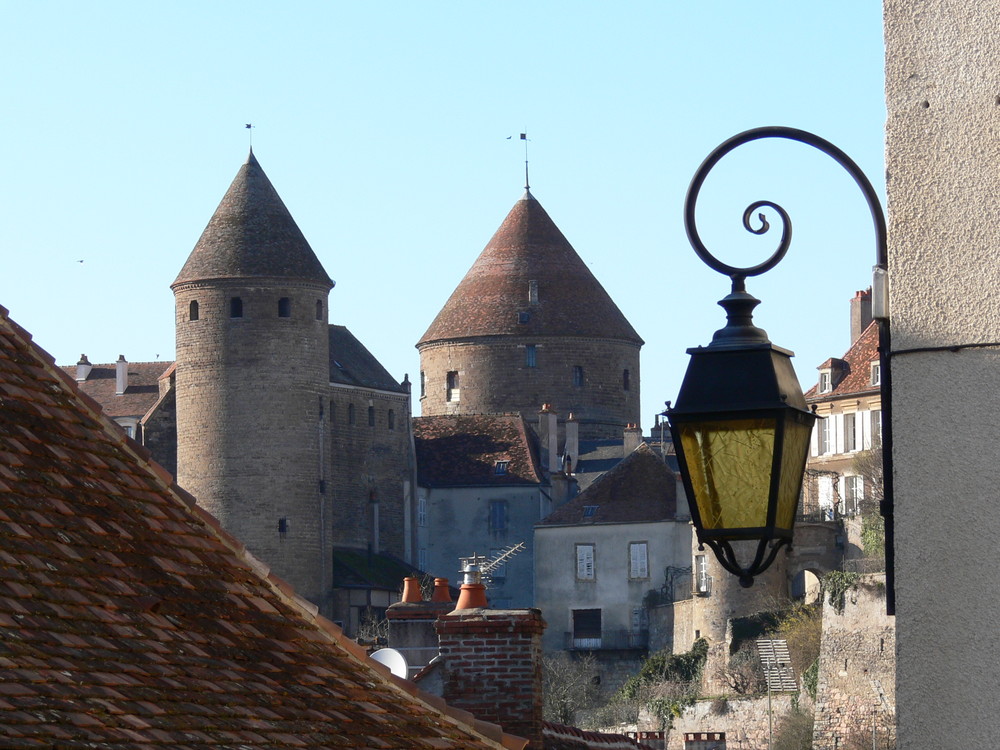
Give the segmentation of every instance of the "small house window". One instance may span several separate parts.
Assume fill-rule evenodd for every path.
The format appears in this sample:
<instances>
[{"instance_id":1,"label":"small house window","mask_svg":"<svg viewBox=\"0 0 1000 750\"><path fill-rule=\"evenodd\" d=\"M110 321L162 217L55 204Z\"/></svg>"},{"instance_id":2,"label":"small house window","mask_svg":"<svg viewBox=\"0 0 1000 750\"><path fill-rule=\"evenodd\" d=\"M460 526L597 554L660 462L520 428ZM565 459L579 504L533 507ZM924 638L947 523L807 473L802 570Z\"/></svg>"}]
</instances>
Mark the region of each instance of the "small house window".
<instances>
[{"instance_id":1,"label":"small house window","mask_svg":"<svg viewBox=\"0 0 1000 750\"><path fill-rule=\"evenodd\" d=\"M573 386L583 386L584 382L584 372L582 366L573 366Z\"/></svg>"},{"instance_id":2,"label":"small house window","mask_svg":"<svg viewBox=\"0 0 1000 750\"><path fill-rule=\"evenodd\" d=\"M199 320L199 303L196 301L191 301L189 305L189 320L194 321Z\"/></svg>"},{"instance_id":3,"label":"small house window","mask_svg":"<svg viewBox=\"0 0 1000 750\"><path fill-rule=\"evenodd\" d=\"M291 304L290 299L286 297L281 297L278 302L278 316L282 318L287 318L291 317Z\"/></svg>"},{"instance_id":4,"label":"small house window","mask_svg":"<svg viewBox=\"0 0 1000 750\"><path fill-rule=\"evenodd\" d=\"M508 473L508 469L509 461L505 460L498 460L495 464L495 475L505 475Z\"/></svg>"},{"instance_id":5,"label":"small house window","mask_svg":"<svg viewBox=\"0 0 1000 750\"><path fill-rule=\"evenodd\" d=\"M533 344L525 345L525 366L532 368L536 367L537 359L537 347Z\"/></svg>"},{"instance_id":6,"label":"small house window","mask_svg":"<svg viewBox=\"0 0 1000 750\"><path fill-rule=\"evenodd\" d=\"M523 325L527 324L530 320L530 313L525 311L519 311L518 314L518 324Z\"/></svg>"},{"instance_id":7,"label":"small house window","mask_svg":"<svg viewBox=\"0 0 1000 750\"><path fill-rule=\"evenodd\" d=\"M289 528L288 519L284 517L278 518L277 528L280 538L283 539L285 538L288 532Z\"/></svg>"},{"instance_id":8,"label":"small house window","mask_svg":"<svg viewBox=\"0 0 1000 750\"><path fill-rule=\"evenodd\" d=\"M856 425L856 413L846 413L843 418L844 422L844 448L845 452L852 452L858 450L857 432Z\"/></svg>"},{"instance_id":9,"label":"small house window","mask_svg":"<svg viewBox=\"0 0 1000 750\"><path fill-rule=\"evenodd\" d=\"M644 579L649 577L648 568L648 547L646 542L635 542L629 544L629 578L634 579Z\"/></svg>"},{"instance_id":10,"label":"small house window","mask_svg":"<svg viewBox=\"0 0 1000 750\"><path fill-rule=\"evenodd\" d=\"M586 505L583 509L583 518L592 518L594 517L599 506L595 505Z\"/></svg>"},{"instance_id":11,"label":"small house window","mask_svg":"<svg viewBox=\"0 0 1000 750\"><path fill-rule=\"evenodd\" d=\"M507 529L507 502L504 500L492 500L490 504L489 529L492 533L505 532Z\"/></svg>"},{"instance_id":12,"label":"small house window","mask_svg":"<svg viewBox=\"0 0 1000 750\"><path fill-rule=\"evenodd\" d=\"M877 386L881 384L880 362L871 362L871 376L870 385Z\"/></svg>"},{"instance_id":13,"label":"small house window","mask_svg":"<svg viewBox=\"0 0 1000 750\"><path fill-rule=\"evenodd\" d=\"M417 523L418 527L427 527L427 499L423 496L419 496L417 502ZM421 569L425 569L425 567L421 565Z\"/></svg>"},{"instance_id":14,"label":"small house window","mask_svg":"<svg viewBox=\"0 0 1000 750\"><path fill-rule=\"evenodd\" d=\"M824 371L820 373L819 384L819 393L828 393L832 391L832 373L829 371Z\"/></svg>"},{"instance_id":15,"label":"small house window","mask_svg":"<svg viewBox=\"0 0 1000 750\"><path fill-rule=\"evenodd\" d=\"M825 455L833 452L832 433L832 418L819 418L816 423L817 437L817 451L816 455Z\"/></svg>"},{"instance_id":16,"label":"small house window","mask_svg":"<svg viewBox=\"0 0 1000 750\"><path fill-rule=\"evenodd\" d=\"M243 306L242 299L238 297L234 297L230 299L230 318L243 318Z\"/></svg>"}]
</instances>

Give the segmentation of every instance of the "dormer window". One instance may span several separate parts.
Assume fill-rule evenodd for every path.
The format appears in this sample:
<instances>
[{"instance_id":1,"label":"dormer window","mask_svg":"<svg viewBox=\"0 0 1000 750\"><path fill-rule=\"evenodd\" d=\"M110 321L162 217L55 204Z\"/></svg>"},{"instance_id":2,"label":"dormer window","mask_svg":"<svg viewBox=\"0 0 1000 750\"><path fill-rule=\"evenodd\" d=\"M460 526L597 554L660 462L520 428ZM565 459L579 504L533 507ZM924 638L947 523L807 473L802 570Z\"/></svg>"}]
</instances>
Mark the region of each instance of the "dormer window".
<instances>
[{"instance_id":1,"label":"dormer window","mask_svg":"<svg viewBox=\"0 0 1000 750\"><path fill-rule=\"evenodd\" d=\"M497 460L495 463L495 475L506 475L508 472L509 460Z\"/></svg>"},{"instance_id":2,"label":"dormer window","mask_svg":"<svg viewBox=\"0 0 1000 750\"><path fill-rule=\"evenodd\" d=\"M583 507L583 518L592 518L594 517L599 506L595 505L588 505Z\"/></svg>"},{"instance_id":3,"label":"dormer window","mask_svg":"<svg viewBox=\"0 0 1000 750\"><path fill-rule=\"evenodd\" d=\"M833 388L832 375L832 371L828 370L820 371L819 380L819 385L818 389L819 393L827 393L831 392Z\"/></svg>"},{"instance_id":4,"label":"dormer window","mask_svg":"<svg viewBox=\"0 0 1000 750\"><path fill-rule=\"evenodd\" d=\"M526 311L519 311L518 314L518 324L523 325L527 324L530 320L530 313Z\"/></svg>"},{"instance_id":5,"label":"dormer window","mask_svg":"<svg viewBox=\"0 0 1000 750\"><path fill-rule=\"evenodd\" d=\"M881 381L880 362L871 362L871 373L870 384L873 386L881 386Z\"/></svg>"}]
</instances>

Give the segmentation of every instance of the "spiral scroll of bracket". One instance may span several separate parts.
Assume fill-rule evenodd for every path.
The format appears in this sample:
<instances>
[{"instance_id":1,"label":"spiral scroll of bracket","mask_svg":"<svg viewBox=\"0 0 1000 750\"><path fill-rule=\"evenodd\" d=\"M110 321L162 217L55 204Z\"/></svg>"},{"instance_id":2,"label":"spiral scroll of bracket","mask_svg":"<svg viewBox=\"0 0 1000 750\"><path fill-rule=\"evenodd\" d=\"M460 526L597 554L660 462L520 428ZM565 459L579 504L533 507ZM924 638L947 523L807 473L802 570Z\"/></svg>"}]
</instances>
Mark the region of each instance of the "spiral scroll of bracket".
<instances>
[{"instance_id":1,"label":"spiral scroll of bracket","mask_svg":"<svg viewBox=\"0 0 1000 750\"><path fill-rule=\"evenodd\" d=\"M748 142L769 138L781 138L806 144L818 149L832 158L848 172L861 189L866 199L875 225L876 235L876 265L883 268L887 266L886 222L876 193L870 182L854 161L835 145L810 132L781 126L768 126L745 131L720 144L701 164L691 181L685 201L684 222L689 241L696 253L710 268L730 277L735 284L741 284L744 278L761 274L776 266L783 258L791 242L791 221L786 211L779 205L770 201L755 201L744 211L743 226L754 234L763 235L771 228L760 208L769 208L777 213L782 223L782 234L778 247L767 260L754 266L743 268L724 263L710 253L702 241L696 227L695 208L700 190L711 169L729 152ZM753 220L755 212L760 225L754 228Z\"/></svg>"}]
</instances>

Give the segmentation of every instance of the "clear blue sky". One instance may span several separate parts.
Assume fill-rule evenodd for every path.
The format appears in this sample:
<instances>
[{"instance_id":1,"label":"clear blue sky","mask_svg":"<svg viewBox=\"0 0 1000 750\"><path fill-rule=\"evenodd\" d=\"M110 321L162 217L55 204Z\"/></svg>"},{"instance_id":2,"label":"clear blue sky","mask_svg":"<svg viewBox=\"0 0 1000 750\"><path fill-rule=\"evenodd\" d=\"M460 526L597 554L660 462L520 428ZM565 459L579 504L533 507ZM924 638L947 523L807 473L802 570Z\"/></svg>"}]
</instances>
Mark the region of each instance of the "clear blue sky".
<instances>
[{"instance_id":1,"label":"clear blue sky","mask_svg":"<svg viewBox=\"0 0 1000 750\"><path fill-rule=\"evenodd\" d=\"M0 303L62 364L72 364L83 351L94 361L172 359L174 347L172 282L246 155L250 121L255 153L337 286L331 295L331 322L347 325L398 379L419 372L416 342L523 190L523 154L517 133L529 132L532 191L646 341L642 357L643 427L677 392L691 346L706 344L724 319L715 302L728 292L728 281L701 264L687 244L680 215L687 184L702 159L726 137L753 126L786 125L814 131L847 151L883 190L883 54L880 3L724 2L218 2L4 2L0 41L0 253ZM874 255L871 223L859 192L838 167L798 144L755 147L720 167L707 190L699 225L711 249L728 260L749 265L770 254L773 239L751 238L738 228L742 210L753 199L781 202L792 215L796 235L785 263L747 286L763 302L755 318L777 344L792 349L804 388L816 381L816 365L848 348L848 299L869 284Z\"/></svg>"}]
</instances>

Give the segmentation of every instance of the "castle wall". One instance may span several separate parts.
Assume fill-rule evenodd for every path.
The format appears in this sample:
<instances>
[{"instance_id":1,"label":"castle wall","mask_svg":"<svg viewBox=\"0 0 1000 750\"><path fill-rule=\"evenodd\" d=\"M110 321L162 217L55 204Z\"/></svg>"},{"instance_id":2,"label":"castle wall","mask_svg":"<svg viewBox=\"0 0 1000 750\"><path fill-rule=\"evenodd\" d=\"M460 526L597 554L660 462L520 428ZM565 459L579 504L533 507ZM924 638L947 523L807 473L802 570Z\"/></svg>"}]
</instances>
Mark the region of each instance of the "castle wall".
<instances>
[{"instance_id":1,"label":"castle wall","mask_svg":"<svg viewBox=\"0 0 1000 750\"><path fill-rule=\"evenodd\" d=\"M329 460L323 450L329 373L325 286L263 279L237 279L182 283L175 286L177 353L176 373L178 438L177 481L257 556L310 600L318 603L329 589L331 500L321 482L330 475ZM232 297L242 299L242 317L231 317ZM290 316L279 317L279 298L290 299ZM192 321L190 302L198 302L198 318Z\"/></svg>"},{"instance_id":2,"label":"castle wall","mask_svg":"<svg viewBox=\"0 0 1000 750\"><path fill-rule=\"evenodd\" d=\"M846 592L844 612L838 613L825 598L813 742L814 750L833 750L856 745L867 747L894 747L895 731L895 617L885 615L884 576L866 578L857 589Z\"/></svg>"},{"instance_id":3,"label":"castle wall","mask_svg":"<svg viewBox=\"0 0 1000 750\"><path fill-rule=\"evenodd\" d=\"M625 424L640 422L639 344L619 340L566 337L527 337L497 336L432 343L420 347L423 388L420 401L422 415L498 413L518 410L533 422L542 403L550 404L562 415L574 414L580 423L580 439L620 437ZM447 375L451 371L459 374L460 394L458 399L449 401ZM526 346L535 346L535 367L527 364ZM582 368L582 384L576 385L575 367ZM628 390L625 389L624 371L628 371Z\"/></svg>"},{"instance_id":4,"label":"castle wall","mask_svg":"<svg viewBox=\"0 0 1000 750\"><path fill-rule=\"evenodd\" d=\"M333 546L366 549L370 543L375 551L386 552L405 559L406 510L412 502L413 467L412 462L409 395L331 385L329 392L329 451L331 460L332 542ZM375 550L375 503L378 513L378 544ZM353 407L353 424L350 416Z\"/></svg>"}]
</instances>

